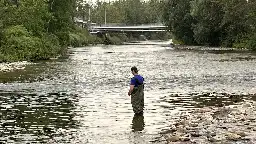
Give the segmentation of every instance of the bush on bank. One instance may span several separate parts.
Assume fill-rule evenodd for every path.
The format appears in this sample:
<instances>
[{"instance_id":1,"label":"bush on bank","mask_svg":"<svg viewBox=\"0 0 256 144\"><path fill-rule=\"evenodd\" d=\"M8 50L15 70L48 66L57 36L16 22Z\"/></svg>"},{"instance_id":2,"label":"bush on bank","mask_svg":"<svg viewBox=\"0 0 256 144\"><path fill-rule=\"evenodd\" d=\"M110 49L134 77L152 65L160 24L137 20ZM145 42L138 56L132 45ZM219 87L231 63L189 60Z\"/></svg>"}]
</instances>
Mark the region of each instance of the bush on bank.
<instances>
[{"instance_id":1,"label":"bush on bank","mask_svg":"<svg viewBox=\"0 0 256 144\"><path fill-rule=\"evenodd\" d=\"M122 44L122 40L118 37L113 34L106 33L104 36L104 44L109 45L118 45Z\"/></svg>"},{"instance_id":2,"label":"bush on bank","mask_svg":"<svg viewBox=\"0 0 256 144\"><path fill-rule=\"evenodd\" d=\"M25 61L46 60L58 56L69 46L76 47L85 46L91 44L112 44L116 45L133 39L133 37L128 37L125 33L111 34L106 36L100 37L90 35L87 30L79 27L74 23L76 17L80 18L84 16L83 10L84 2L71 0L22 0L15 1L11 0L1 0L0 5L0 62L5 62L20 61L27 60Z\"/></svg>"},{"instance_id":3,"label":"bush on bank","mask_svg":"<svg viewBox=\"0 0 256 144\"><path fill-rule=\"evenodd\" d=\"M75 27L75 29L71 32L69 34L69 45L73 47L79 47L88 45L90 42L89 38L90 36L88 32L87 30L86 32L86 30L79 27Z\"/></svg>"},{"instance_id":4,"label":"bush on bank","mask_svg":"<svg viewBox=\"0 0 256 144\"><path fill-rule=\"evenodd\" d=\"M0 62L8 62L21 61L25 60L28 61L45 60L56 57L56 56L60 55L61 51L63 51L63 47L71 46L74 47L86 46L86 45L94 43L95 44L103 42L99 38L91 36L86 30L77 27L72 31L68 33L68 34L64 32L60 32L55 35L54 34L44 33L39 36L35 36L30 32L22 25L17 25L15 26L11 26L7 28L2 30L1 34L0 57Z\"/></svg>"},{"instance_id":5,"label":"bush on bank","mask_svg":"<svg viewBox=\"0 0 256 144\"><path fill-rule=\"evenodd\" d=\"M31 61L35 60L48 59L55 56L59 53L60 49L60 46L57 37L53 35L43 35L40 37L32 36L32 34L22 25L18 25L16 26L12 26L3 30L1 43L0 52L1 53L0 57L0 61L3 62L10 62L24 60Z\"/></svg>"}]
</instances>

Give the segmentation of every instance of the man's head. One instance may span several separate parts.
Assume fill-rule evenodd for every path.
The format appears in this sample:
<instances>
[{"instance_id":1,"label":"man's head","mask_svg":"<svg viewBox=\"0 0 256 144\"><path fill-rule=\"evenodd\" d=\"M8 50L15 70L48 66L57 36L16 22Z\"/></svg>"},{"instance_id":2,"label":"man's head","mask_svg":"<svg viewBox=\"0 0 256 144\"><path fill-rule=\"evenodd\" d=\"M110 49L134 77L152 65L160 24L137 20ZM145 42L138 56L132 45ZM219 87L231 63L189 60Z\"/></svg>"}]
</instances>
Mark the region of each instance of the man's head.
<instances>
[{"instance_id":1,"label":"man's head","mask_svg":"<svg viewBox=\"0 0 256 144\"><path fill-rule=\"evenodd\" d=\"M135 67L132 67L131 70L133 75L138 74L138 70L137 67L133 66Z\"/></svg>"}]
</instances>

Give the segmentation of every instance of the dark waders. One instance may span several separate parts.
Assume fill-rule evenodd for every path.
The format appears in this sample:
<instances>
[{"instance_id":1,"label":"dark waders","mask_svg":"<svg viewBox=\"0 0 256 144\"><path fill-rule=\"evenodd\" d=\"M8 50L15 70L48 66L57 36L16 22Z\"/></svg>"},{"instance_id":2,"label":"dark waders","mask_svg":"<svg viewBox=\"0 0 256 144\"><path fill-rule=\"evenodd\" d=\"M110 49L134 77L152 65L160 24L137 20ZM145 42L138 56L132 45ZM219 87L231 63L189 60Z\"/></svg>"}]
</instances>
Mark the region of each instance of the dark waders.
<instances>
[{"instance_id":1,"label":"dark waders","mask_svg":"<svg viewBox=\"0 0 256 144\"><path fill-rule=\"evenodd\" d=\"M135 87L131 95L131 102L133 109L134 113L137 114L141 114L143 113L144 105L144 85L142 84L137 87Z\"/></svg>"}]
</instances>

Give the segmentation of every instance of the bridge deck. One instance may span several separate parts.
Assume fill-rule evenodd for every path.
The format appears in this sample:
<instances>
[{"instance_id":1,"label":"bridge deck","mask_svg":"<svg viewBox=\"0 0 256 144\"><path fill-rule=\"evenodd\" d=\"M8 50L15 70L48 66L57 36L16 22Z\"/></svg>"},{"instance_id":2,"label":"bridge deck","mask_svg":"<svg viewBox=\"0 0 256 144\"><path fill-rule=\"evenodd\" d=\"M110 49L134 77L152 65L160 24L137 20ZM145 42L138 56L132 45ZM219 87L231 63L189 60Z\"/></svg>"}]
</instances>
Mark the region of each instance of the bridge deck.
<instances>
[{"instance_id":1,"label":"bridge deck","mask_svg":"<svg viewBox=\"0 0 256 144\"><path fill-rule=\"evenodd\" d=\"M89 30L92 32L90 33L106 32L157 32L166 31L166 29L167 27L163 25L140 25L138 26L91 26Z\"/></svg>"},{"instance_id":2,"label":"bridge deck","mask_svg":"<svg viewBox=\"0 0 256 144\"><path fill-rule=\"evenodd\" d=\"M93 26L92 29L164 29L167 27L165 26L103 26L105 27L97 26Z\"/></svg>"}]
</instances>

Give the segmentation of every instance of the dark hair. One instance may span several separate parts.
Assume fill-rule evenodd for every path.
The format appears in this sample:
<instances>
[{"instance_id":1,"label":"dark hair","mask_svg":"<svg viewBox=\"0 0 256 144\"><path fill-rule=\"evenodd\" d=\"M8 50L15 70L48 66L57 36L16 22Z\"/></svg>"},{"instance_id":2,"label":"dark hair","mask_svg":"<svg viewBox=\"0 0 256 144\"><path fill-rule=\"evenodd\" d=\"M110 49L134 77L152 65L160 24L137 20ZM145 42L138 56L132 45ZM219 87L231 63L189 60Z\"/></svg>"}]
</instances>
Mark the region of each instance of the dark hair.
<instances>
[{"instance_id":1,"label":"dark hair","mask_svg":"<svg viewBox=\"0 0 256 144\"><path fill-rule=\"evenodd\" d=\"M137 67L133 66L131 69L131 71L135 71L133 72L138 73L138 71Z\"/></svg>"}]
</instances>

